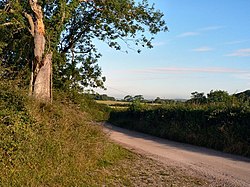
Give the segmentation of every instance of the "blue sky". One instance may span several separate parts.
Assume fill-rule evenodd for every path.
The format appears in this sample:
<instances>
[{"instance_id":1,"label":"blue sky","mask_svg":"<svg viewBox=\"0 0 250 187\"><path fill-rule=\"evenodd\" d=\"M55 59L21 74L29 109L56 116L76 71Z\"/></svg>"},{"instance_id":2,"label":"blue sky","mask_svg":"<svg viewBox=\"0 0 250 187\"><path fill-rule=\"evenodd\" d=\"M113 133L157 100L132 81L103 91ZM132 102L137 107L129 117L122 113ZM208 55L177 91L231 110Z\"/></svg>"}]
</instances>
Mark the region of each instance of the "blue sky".
<instances>
[{"instance_id":1,"label":"blue sky","mask_svg":"<svg viewBox=\"0 0 250 187\"><path fill-rule=\"evenodd\" d=\"M136 95L140 94L149 99L153 99L159 97L169 99L183 98L188 99L193 91L208 93L212 90L223 90L227 91L231 94L249 89L250 87L250 0L151 0L148 2L155 3L156 8L164 12L169 32L161 33L155 37L153 49L143 49L141 55L131 50L127 53L108 48L105 44L98 44L98 48L103 55L99 61L102 70L107 79L105 85L108 90L95 90L101 94L106 94L118 98L122 98L126 95Z\"/></svg>"}]
</instances>

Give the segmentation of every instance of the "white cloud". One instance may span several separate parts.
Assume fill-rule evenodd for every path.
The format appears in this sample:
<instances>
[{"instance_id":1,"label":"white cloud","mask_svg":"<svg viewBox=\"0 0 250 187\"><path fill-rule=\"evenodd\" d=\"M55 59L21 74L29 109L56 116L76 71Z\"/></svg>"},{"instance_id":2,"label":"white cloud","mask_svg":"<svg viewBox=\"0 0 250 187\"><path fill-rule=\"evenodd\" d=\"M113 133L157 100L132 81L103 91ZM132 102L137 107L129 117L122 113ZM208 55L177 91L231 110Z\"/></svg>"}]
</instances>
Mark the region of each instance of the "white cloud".
<instances>
[{"instance_id":1,"label":"white cloud","mask_svg":"<svg viewBox=\"0 0 250 187\"><path fill-rule=\"evenodd\" d=\"M206 27L198 29L195 31L181 33L181 34L176 37L187 37L199 35L203 32L209 31L218 30L222 28L224 28L224 26L208 26L210 27Z\"/></svg>"},{"instance_id":2,"label":"white cloud","mask_svg":"<svg viewBox=\"0 0 250 187\"><path fill-rule=\"evenodd\" d=\"M192 51L199 52L207 52L212 51L215 49L205 46L202 47L193 49Z\"/></svg>"},{"instance_id":3,"label":"white cloud","mask_svg":"<svg viewBox=\"0 0 250 187\"><path fill-rule=\"evenodd\" d=\"M231 53L226 55L227 56L243 57L247 57L250 56L250 48L246 48L244 49L240 49L235 51Z\"/></svg>"},{"instance_id":4,"label":"white cloud","mask_svg":"<svg viewBox=\"0 0 250 187\"><path fill-rule=\"evenodd\" d=\"M232 41L224 43L226 45L232 45L244 43L250 41L250 40L235 40L237 41Z\"/></svg>"},{"instance_id":5,"label":"white cloud","mask_svg":"<svg viewBox=\"0 0 250 187\"><path fill-rule=\"evenodd\" d=\"M159 74L171 73L178 74L195 73L234 73L241 74L250 73L249 71L237 69L231 68L210 67L206 68L207 67L201 68L188 68L182 67L184 68L176 67L162 67L158 68L146 69L136 70L132 71L135 73L148 73Z\"/></svg>"},{"instance_id":6,"label":"white cloud","mask_svg":"<svg viewBox=\"0 0 250 187\"><path fill-rule=\"evenodd\" d=\"M198 29L200 31L207 31L218 30L223 28L226 26L208 26L210 27L206 27Z\"/></svg>"},{"instance_id":7,"label":"white cloud","mask_svg":"<svg viewBox=\"0 0 250 187\"><path fill-rule=\"evenodd\" d=\"M198 32L187 32L183 33L177 36L178 37L186 37L195 36L201 34Z\"/></svg>"}]
</instances>

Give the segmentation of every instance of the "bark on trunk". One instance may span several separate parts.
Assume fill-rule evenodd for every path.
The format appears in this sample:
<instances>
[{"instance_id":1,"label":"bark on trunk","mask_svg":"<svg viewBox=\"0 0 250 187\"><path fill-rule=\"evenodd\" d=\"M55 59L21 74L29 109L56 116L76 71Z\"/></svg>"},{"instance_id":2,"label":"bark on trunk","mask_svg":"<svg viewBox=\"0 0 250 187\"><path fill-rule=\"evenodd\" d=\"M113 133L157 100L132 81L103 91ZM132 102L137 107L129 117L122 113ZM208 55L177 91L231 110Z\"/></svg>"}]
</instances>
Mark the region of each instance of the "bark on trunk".
<instances>
[{"instance_id":1,"label":"bark on trunk","mask_svg":"<svg viewBox=\"0 0 250 187\"><path fill-rule=\"evenodd\" d=\"M34 46L35 44L34 53L35 58L34 60L33 77L32 90L33 96L37 99L42 101L47 102L51 101L51 90L52 60L52 52L47 52L45 55L45 46L46 42L45 35L45 31L43 19L43 14L41 6L37 3L37 0L29 0L30 6L34 13L34 20L27 14L25 15L29 21L31 29L30 28L31 33L34 38Z\"/></svg>"},{"instance_id":2,"label":"bark on trunk","mask_svg":"<svg viewBox=\"0 0 250 187\"><path fill-rule=\"evenodd\" d=\"M34 89L33 93L34 97L40 100L48 102L51 100L51 77L52 57L52 53L49 53L45 55L43 61L43 65L40 69L36 77L34 84Z\"/></svg>"}]
</instances>

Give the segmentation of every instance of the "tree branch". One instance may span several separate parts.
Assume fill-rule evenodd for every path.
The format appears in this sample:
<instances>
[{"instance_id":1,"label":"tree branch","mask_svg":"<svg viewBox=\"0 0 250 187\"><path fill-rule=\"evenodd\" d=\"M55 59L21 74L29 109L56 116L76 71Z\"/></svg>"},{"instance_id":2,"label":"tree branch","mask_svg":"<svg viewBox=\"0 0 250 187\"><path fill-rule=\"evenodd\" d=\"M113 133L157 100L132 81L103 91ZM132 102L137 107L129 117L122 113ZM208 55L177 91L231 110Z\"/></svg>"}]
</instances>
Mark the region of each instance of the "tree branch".
<instances>
[{"instance_id":1,"label":"tree branch","mask_svg":"<svg viewBox=\"0 0 250 187\"><path fill-rule=\"evenodd\" d=\"M76 37L71 40L70 41L67 47L66 45L61 51L61 53L65 53L70 49L72 48L75 43L79 40L81 36L89 30L89 27L86 28L80 32L75 36Z\"/></svg>"},{"instance_id":2,"label":"tree branch","mask_svg":"<svg viewBox=\"0 0 250 187\"><path fill-rule=\"evenodd\" d=\"M30 27L29 31L34 38L34 22L31 16L32 15L27 14L29 13L24 12L24 16L27 18L30 25Z\"/></svg>"},{"instance_id":3,"label":"tree branch","mask_svg":"<svg viewBox=\"0 0 250 187\"><path fill-rule=\"evenodd\" d=\"M8 23L4 23L0 25L0 27L2 27L11 25L15 24L12 22L6 22Z\"/></svg>"}]
</instances>

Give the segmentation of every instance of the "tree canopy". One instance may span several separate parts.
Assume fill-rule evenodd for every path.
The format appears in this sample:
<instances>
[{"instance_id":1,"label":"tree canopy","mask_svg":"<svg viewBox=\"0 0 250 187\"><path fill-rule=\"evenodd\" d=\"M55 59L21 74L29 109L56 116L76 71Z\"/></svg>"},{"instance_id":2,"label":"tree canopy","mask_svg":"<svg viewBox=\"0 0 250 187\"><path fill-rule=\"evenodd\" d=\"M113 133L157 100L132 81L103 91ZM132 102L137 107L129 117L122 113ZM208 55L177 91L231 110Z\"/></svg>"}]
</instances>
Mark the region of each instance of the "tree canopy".
<instances>
[{"instance_id":1,"label":"tree canopy","mask_svg":"<svg viewBox=\"0 0 250 187\"><path fill-rule=\"evenodd\" d=\"M203 92L200 93L196 91L194 92L192 92L191 95L192 95L190 100L189 101L189 102L199 104L205 103L206 101L206 97Z\"/></svg>"},{"instance_id":2,"label":"tree canopy","mask_svg":"<svg viewBox=\"0 0 250 187\"><path fill-rule=\"evenodd\" d=\"M228 92L221 90L211 90L210 93L207 94L207 99L209 103L215 103L222 102L226 102L230 100L230 94L229 96Z\"/></svg>"},{"instance_id":3,"label":"tree canopy","mask_svg":"<svg viewBox=\"0 0 250 187\"><path fill-rule=\"evenodd\" d=\"M117 50L121 50L125 43L126 48L136 50L140 53L141 47L147 47L152 48L153 35L161 31L167 31L166 23L163 19L163 13L155 9L154 5L150 5L147 0L143 0L139 3L134 0L31 0L27 1L19 0L2 0L0 3L0 65L6 69L0 73L2 77L11 78L15 78L17 74L21 76L24 85L27 85L30 79L30 73L34 74L34 82L38 79L37 75L46 60L50 58L44 59L48 53L52 55L53 79L54 86L63 89L80 89L87 86L94 87L104 87L103 83L106 79L101 75L101 70L96 61L102 56L94 44L95 39L105 42L108 46ZM36 45L39 41L43 45ZM41 54L37 56L39 49Z\"/></svg>"}]
</instances>

